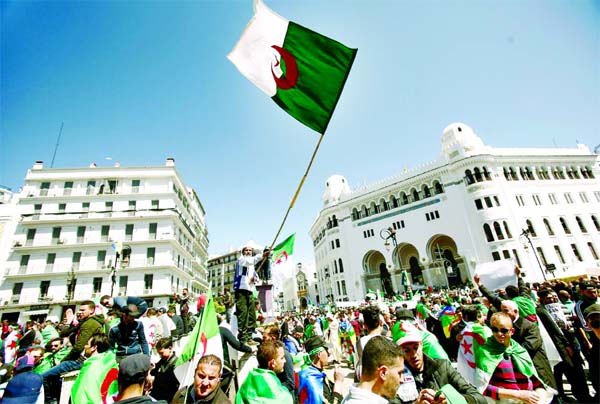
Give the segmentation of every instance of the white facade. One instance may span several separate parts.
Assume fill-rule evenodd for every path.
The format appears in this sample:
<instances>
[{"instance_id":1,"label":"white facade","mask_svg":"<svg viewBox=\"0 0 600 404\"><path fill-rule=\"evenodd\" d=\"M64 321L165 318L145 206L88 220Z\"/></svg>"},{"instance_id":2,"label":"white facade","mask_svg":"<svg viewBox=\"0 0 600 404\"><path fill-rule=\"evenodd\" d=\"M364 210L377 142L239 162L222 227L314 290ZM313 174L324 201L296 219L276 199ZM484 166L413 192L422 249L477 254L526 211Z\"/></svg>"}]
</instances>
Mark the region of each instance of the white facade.
<instances>
[{"instance_id":1,"label":"white facade","mask_svg":"<svg viewBox=\"0 0 600 404\"><path fill-rule=\"evenodd\" d=\"M487 146L466 124L454 123L443 130L442 151L439 159L421 167L352 191L344 177L336 175L328 179L323 197L324 205L310 231L314 246L318 296L317 303L361 300L369 289L385 291L389 294L404 290L402 271L413 287L460 285L471 279L477 264L507 258L515 259L525 272L529 281L573 276L598 270L600 266L600 158L583 145L572 148L534 149L503 149ZM526 236L521 233L528 228L533 251Z\"/></svg>"},{"instance_id":2,"label":"white facade","mask_svg":"<svg viewBox=\"0 0 600 404\"><path fill-rule=\"evenodd\" d=\"M3 281L0 287L0 308L4 318L16 319L20 314L23 321L30 315L51 315L60 318L66 305L111 294L114 285L113 295L141 296L154 306L166 305L170 296L186 287L194 294L204 292L208 286L206 266L208 241L204 209L195 191L184 184L175 167L174 159L167 159L165 166L137 167L98 167L93 163L89 168L45 169L42 162L37 162L28 172L16 206L19 222L14 232L3 270ZM115 249L121 243L124 248L117 263ZM69 283L73 290L68 292Z\"/></svg>"}]
</instances>

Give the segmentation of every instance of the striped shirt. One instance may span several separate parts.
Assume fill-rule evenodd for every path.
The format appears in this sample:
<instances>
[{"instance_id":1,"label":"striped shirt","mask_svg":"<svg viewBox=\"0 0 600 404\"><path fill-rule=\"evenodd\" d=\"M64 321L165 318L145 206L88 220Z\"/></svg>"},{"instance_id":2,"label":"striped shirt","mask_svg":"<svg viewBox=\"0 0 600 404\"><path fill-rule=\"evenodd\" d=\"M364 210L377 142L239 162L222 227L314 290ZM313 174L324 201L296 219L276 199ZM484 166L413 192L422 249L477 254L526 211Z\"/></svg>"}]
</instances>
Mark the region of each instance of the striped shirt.
<instances>
[{"instance_id":1,"label":"striped shirt","mask_svg":"<svg viewBox=\"0 0 600 404\"><path fill-rule=\"evenodd\" d=\"M484 390L484 395L495 400L499 399L498 389L503 388L513 390L532 390L543 386L539 380L533 376L529 378L517 370L510 359L502 359L499 363L495 370L485 391Z\"/></svg>"}]
</instances>

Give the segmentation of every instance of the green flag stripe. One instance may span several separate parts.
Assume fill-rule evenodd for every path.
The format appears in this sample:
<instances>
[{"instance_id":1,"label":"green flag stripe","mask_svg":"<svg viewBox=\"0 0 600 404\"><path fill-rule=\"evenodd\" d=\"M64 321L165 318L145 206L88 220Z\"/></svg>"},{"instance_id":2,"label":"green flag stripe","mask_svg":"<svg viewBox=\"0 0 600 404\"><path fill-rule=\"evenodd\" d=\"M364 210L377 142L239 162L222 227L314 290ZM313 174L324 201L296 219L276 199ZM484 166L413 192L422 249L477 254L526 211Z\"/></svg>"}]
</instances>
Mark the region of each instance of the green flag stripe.
<instances>
[{"instance_id":1,"label":"green flag stripe","mask_svg":"<svg viewBox=\"0 0 600 404\"><path fill-rule=\"evenodd\" d=\"M288 255L292 255L293 254L295 238L295 233L294 233L285 240L273 248L272 255L273 257L282 251L285 251Z\"/></svg>"},{"instance_id":2,"label":"green flag stripe","mask_svg":"<svg viewBox=\"0 0 600 404\"><path fill-rule=\"evenodd\" d=\"M283 48L293 54L296 59L298 70L298 80L295 87L285 90L278 88L273 100L283 109L299 121L321 134L325 132L342 91L357 52L357 50L349 48L338 42L290 21L284 42Z\"/></svg>"}]
</instances>

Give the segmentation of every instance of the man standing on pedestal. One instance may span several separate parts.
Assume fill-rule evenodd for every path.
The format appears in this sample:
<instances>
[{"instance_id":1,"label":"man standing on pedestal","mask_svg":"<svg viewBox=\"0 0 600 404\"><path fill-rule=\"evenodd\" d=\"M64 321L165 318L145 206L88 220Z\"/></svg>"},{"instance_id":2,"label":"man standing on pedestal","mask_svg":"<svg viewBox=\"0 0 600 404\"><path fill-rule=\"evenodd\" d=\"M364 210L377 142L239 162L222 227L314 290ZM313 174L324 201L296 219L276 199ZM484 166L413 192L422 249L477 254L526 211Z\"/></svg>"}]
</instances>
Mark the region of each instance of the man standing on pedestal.
<instances>
[{"instance_id":1,"label":"man standing on pedestal","mask_svg":"<svg viewBox=\"0 0 600 404\"><path fill-rule=\"evenodd\" d=\"M259 279L255 269L255 265L260 262L263 258L263 254L259 254L253 256L253 247L246 246L242 248L242 254L238 259L234 279L235 302L236 306L236 314L238 322L238 339L242 342L247 344L252 342L252 332L256 322L256 312L254 302L253 294L255 286ZM264 255L268 256L271 250L265 249Z\"/></svg>"}]
</instances>

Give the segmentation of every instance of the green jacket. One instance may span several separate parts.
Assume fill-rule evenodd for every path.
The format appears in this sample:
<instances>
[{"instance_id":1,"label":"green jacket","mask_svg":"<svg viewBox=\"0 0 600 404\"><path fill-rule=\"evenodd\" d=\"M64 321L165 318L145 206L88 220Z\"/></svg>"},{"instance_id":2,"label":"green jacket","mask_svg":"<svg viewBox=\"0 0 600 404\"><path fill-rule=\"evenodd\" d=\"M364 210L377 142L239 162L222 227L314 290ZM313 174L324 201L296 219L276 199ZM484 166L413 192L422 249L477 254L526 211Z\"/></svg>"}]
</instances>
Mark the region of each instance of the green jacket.
<instances>
[{"instance_id":1,"label":"green jacket","mask_svg":"<svg viewBox=\"0 0 600 404\"><path fill-rule=\"evenodd\" d=\"M104 315L93 315L81 322L76 330L77 335L75 344L73 346L71 352L62 361L71 360L78 360L85 346L92 335L98 332L103 332L104 328Z\"/></svg>"}]
</instances>

